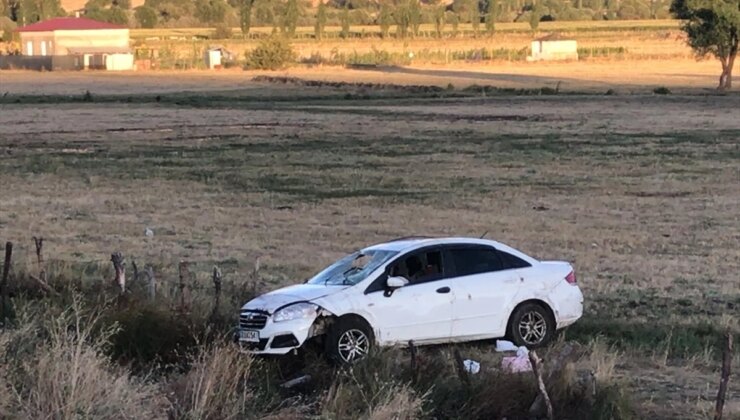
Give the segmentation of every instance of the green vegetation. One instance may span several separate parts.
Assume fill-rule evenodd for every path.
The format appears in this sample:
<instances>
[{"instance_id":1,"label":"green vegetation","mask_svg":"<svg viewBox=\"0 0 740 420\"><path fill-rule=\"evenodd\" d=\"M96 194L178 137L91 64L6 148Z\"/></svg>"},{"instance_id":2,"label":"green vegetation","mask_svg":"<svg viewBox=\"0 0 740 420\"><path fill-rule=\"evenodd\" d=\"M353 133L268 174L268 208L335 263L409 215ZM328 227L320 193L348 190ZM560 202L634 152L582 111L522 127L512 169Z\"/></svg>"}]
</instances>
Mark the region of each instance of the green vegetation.
<instances>
[{"instance_id":1,"label":"green vegetation","mask_svg":"<svg viewBox=\"0 0 740 420\"><path fill-rule=\"evenodd\" d=\"M315 31L314 35L317 40L321 40L323 38L326 25L327 21L327 8L324 2L321 2L318 7L317 12L315 27Z\"/></svg>"},{"instance_id":2,"label":"green vegetation","mask_svg":"<svg viewBox=\"0 0 740 420\"><path fill-rule=\"evenodd\" d=\"M295 28L302 26L312 28L316 25L316 13L303 11L304 5L298 0L146 0L144 4L132 10L129 0L89 0L85 7L87 17L144 28L161 27L185 27L212 26L219 24L241 28L243 34L248 35L253 27L273 27L293 33ZM668 15L667 2L659 0L624 0L620 2L599 0L572 2L553 0L533 2L527 1L499 1L457 0L446 12L446 21L450 23L455 21L470 23L474 34L479 33L481 20L485 20L487 32L497 22L514 22L528 16L531 22L541 18L558 21L618 19L665 19ZM342 26L378 25L387 29L393 20L396 24L407 21L408 34L418 36L420 25L438 25L441 5L435 2L421 2L417 0L385 0L378 2L356 1L335 1L326 3L326 26ZM18 23L26 24L52 17L72 13L62 9L60 0L2 0L0 4L0 16L8 16ZM539 13L532 17L532 9L538 9ZM384 35L388 30L380 30ZM343 35L350 36L347 30Z\"/></svg>"},{"instance_id":3,"label":"green vegetation","mask_svg":"<svg viewBox=\"0 0 740 420\"><path fill-rule=\"evenodd\" d=\"M348 38L350 33L350 25L349 2L345 2L344 6L341 10L340 15L340 23L341 27L340 38Z\"/></svg>"},{"instance_id":4,"label":"green vegetation","mask_svg":"<svg viewBox=\"0 0 740 420\"><path fill-rule=\"evenodd\" d=\"M246 66L250 69L260 69L275 70L283 68L296 61L296 55L290 44L286 38L281 36L273 36L264 40L253 50L246 53Z\"/></svg>"},{"instance_id":5,"label":"green vegetation","mask_svg":"<svg viewBox=\"0 0 740 420\"><path fill-rule=\"evenodd\" d=\"M252 15L252 11L254 0L239 0L239 18L240 28L243 36L248 37L251 26Z\"/></svg>"},{"instance_id":6,"label":"green vegetation","mask_svg":"<svg viewBox=\"0 0 740 420\"><path fill-rule=\"evenodd\" d=\"M84 7L86 11L85 16L91 19L109 22L122 25L128 25L129 22L130 0L89 0Z\"/></svg>"},{"instance_id":7,"label":"green vegetation","mask_svg":"<svg viewBox=\"0 0 740 420\"><path fill-rule=\"evenodd\" d=\"M718 90L729 90L732 85L732 74L740 43L740 1L736 0L674 0L670 10L680 19L685 20L682 28L687 35L689 44L699 57L711 55L720 61L722 68Z\"/></svg>"}]
</instances>

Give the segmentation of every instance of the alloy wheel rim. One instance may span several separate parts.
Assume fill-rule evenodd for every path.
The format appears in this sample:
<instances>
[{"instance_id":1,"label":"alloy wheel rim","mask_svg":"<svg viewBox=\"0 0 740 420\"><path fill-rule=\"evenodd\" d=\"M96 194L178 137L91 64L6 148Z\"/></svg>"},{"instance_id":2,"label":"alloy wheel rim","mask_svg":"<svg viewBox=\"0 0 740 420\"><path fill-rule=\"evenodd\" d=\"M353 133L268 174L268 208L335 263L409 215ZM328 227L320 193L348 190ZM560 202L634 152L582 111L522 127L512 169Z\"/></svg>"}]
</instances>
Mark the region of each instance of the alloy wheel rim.
<instances>
[{"instance_id":1,"label":"alloy wheel rim","mask_svg":"<svg viewBox=\"0 0 740 420\"><path fill-rule=\"evenodd\" d=\"M535 345L540 343L545 337L547 330L547 324L545 318L539 313L535 311L529 311L521 319L518 326L519 333L525 343L529 345Z\"/></svg>"},{"instance_id":2,"label":"alloy wheel rim","mask_svg":"<svg viewBox=\"0 0 740 420\"><path fill-rule=\"evenodd\" d=\"M339 337L338 344L338 353L344 362L352 362L363 357L368 353L370 343L366 334L358 329L351 329L346 331Z\"/></svg>"}]
</instances>

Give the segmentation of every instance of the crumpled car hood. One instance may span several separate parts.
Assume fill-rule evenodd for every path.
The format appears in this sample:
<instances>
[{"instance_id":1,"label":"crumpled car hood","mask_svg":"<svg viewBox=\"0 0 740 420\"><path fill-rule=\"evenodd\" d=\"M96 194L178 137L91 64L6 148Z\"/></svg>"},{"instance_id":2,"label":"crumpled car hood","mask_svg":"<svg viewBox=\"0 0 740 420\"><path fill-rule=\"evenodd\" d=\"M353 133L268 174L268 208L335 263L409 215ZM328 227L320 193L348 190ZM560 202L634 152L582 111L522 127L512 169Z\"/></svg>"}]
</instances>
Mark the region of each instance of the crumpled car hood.
<instances>
[{"instance_id":1,"label":"crumpled car hood","mask_svg":"<svg viewBox=\"0 0 740 420\"><path fill-rule=\"evenodd\" d=\"M330 286L306 284L300 284L286 287L272 291L257 297L246 303L242 308L242 310L248 309L253 310L261 310L266 311L271 314L276 310L284 306L292 303L310 301L339 292L350 286Z\"/></svg>"}]
</instances>

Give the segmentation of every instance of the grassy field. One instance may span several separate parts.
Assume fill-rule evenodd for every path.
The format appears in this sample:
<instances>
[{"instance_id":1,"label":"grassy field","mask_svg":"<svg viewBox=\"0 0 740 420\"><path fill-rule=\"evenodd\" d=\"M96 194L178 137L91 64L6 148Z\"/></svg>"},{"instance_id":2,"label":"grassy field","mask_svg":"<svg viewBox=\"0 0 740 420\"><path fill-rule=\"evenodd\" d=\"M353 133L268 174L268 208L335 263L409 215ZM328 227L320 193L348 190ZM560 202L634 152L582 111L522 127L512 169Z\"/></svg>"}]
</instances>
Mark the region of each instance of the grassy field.
<instances>
[{"instance_id":1,"label":"grassy field","mask_svg":"<svg viewBox=\"0 0 740 420\"><path fill-rule=\"evenodd\" d=\"M525 91L467 89L408 87L409 82L383 86L274 84L229 74L192 74L187 77L121 75L106 89L108 75L65 75L66 85L50 74L4 73L6 95L0 101L0 185L0 239L16 243L12 280L16 285L17 328L0 332L0 345L16 358L36 361L64 380L69 348L89 348L89 379L116 384L122 396L103 407L115 413L120 407L143 416L226 417L217 407L243 407L254 416L343 418L358 410L368 418L455 418L516 418L535 392L529 379L501 378L490 342L460 347L463 355L483 362L484 370L469 388L457 382L448 349L421 349L429 365L411 378L405 353L392 351L352 372L335 372L316 361L307 368L315 379L310 388L294 392L276 391L277 366L237 356L216 342L234 321L238 304L255 293L303 279L345 252L394 237L416 234L489 236L543 259L564 259L574 262L586 300L585 318L564 332L562 340L581 343L585 351L575 368L593 371L600 388L595 402L572 412L566 392L557 397L558 408L576 418L709 418L718 383L718 340L727 327L739 335L737 312L740 305L738 200L740 196L740 122L731 111L740 108L740 96L652 95L647 84L636 95L538 94L543 79L519 80ZM37 416L51 412L36 395L53 389L40 372L5 359L0 370L15 373L1 384L28 398L24 406L0 397L0 410L12 417ZM124 303L110 288L109 253L118 250L141 267L152 265L163 286L155 309L143 304L143 286L136 282ZM63 313L61 325L39 324L75 301L69 291L81 290L83 305L102 310L102 324L122 328L105 334L90 326L90 348L64 334L67 323L75 324L75 313ZM44 296L29 276L38 273L31 236L44 236L48 282L61 296ZM216 319L208 317L212 295L209 276L214 263L224 270L226 284ZM176 264L190 261L186 310L182 308ZM240 388L233 375L257 382L237 401L218 399ZM726 410L729 419L740 415L738 389L732 382ZM141 338L142 331L159 331L164 337L182 326L180 339ZM164 372L155 366L168 363L189 367ZM175 356L196 348L188 364ZM215 380L221 388L198 387L205 379ZM162 347L145 347L148 339Z\"/></svg>"},{"instance_id":2,"label":"grassy field","mask_svg":"<svg viewBox=\"0 0 740 420\"><path fill-rule=\"evenodd\" d=\"M339 38L339 27L328 27L326 36L320 42L313 38L313 27L300 27L292 43L300 61L308 64L327 63L339 64L377 62L377 55L392 54L393 64L441 64L462 63L482 65L492 62L525 61L533 38L553 34L578 40L580 60L626 60L685 59L693 57L679 28L679 22L674 20L626 21L542 22L537 34L533 34L526 23L498 23L494 35L480 33L476 36L469 24L460 25L456 34L448 24L442 38L435 38L432 25L422 25L420 35L412 39L381 38L378 26L353 26L352 35L347 39ZM203 51L210 46L218 45L236 54L237 61L243 61L245 52L252 49L265 37L272 32L271 28L260 27L252 29L250 39L243 39L239 30L235 28L231 39L214 39L214 30L210 28L135 29L131 31L134 49L144 56L156 49L162 68L202 68Z\"/></svg>"}]
</instances>

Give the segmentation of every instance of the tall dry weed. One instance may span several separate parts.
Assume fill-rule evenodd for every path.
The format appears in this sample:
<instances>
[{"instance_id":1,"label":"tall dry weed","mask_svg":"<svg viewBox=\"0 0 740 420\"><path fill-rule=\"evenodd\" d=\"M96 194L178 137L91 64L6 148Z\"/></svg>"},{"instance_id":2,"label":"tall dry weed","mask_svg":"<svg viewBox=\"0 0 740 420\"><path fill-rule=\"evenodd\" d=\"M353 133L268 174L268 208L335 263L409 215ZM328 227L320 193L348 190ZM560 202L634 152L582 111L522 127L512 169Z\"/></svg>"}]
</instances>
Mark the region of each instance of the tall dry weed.
<instances>
[{"instance_id":1,"label":"tall dry weed","mask_svg":"<svg viewBox=\"0 0 740 420\"><path fill-rule=\"evenodd\" d=\"M254 396L247 385L254 361L252 357L239 353L235 347L224 343L220 343L209 347L197 355L189 372L173 384L172 412L174 417L185 419L232 419L244 417Z\"/></svg>"},{"instance_id":2,"label":"tall dry weed","mask_svg":"<svg viewBox=\"0 0 740 420\"><path fill-rule=\"evenodd\" d=\"M19 327L11 332L3 331L1 343L11 338L14 342L2 345L16 357L6 357L1 366L6 385L13 388L12 400L2 400L3 408L11 417L41 419L100 418L119 419L162 418L164 414L163 406L157 403L155 388L131 377L126 369L112 365L103 352L114 329L109 328L101 333L95 331L98 315L85 313L79 297L75 295L69 308L56 316L47 316L47 312L42 309L29 316L29 312L19 318Z\"/></svg>"}]
</instances>

